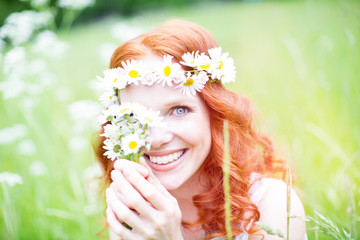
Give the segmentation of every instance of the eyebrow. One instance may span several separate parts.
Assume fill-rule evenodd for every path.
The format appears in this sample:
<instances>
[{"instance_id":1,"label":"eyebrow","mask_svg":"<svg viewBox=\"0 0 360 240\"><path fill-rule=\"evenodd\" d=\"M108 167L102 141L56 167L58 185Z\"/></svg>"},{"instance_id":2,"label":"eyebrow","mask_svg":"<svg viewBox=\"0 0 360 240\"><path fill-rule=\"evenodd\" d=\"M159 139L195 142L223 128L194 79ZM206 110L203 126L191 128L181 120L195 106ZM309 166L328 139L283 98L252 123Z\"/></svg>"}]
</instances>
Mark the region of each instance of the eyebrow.
<instances>
[{"instance_id":1,"label":"eyebrow","mask_svg":"<svg viewBox=\"0 0 360 240\"><path fill-rule=\"evenodd\" d=\"M190 100L183 98L174 98L176 99L172 99L167 102L164 103L164 106L167 107L179 105L181 106L182 105L189 105L194 106L194 102L189 99Z\"/></svg>"}]
</instances>

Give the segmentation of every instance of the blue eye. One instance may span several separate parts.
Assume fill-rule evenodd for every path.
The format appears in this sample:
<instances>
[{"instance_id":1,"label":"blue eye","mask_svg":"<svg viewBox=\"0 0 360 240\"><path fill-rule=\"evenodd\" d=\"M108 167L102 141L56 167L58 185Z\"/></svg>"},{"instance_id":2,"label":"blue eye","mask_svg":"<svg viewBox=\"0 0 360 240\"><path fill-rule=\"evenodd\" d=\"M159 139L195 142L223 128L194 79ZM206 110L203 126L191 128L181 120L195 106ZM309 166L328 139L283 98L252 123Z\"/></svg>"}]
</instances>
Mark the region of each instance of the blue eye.
<instances>
[{"instance_id":1,"label":"blue eye","mask_svg":"<svg viewBox=\"0 0 360 240\"><path fill-rule=\"evenodd\" d=\"M174 109L173 114L178 115L182 115L187 113L188 112L188 108L184 107L177 107L175 108Z\"/></svg>"}]
</instances>

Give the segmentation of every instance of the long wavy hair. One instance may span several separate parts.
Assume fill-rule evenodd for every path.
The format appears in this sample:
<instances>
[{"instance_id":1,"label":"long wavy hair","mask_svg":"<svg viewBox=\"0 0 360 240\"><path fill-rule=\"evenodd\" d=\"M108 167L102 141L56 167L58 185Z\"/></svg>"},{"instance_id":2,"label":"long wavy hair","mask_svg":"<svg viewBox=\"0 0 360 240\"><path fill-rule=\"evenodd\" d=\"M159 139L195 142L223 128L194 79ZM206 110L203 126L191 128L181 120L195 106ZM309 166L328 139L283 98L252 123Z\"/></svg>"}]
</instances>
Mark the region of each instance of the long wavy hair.
<instances>
[{"instance_id":1,"label":"long wavy hair","mask_svg":"<svg viewBox=\"0 0 360 240\"><path fill-rule=\"evenodd\" d=\"M198 220L194 222L183 222L183 226L188 228L201 225L207 239L219 236L226 236L224 203L223 176L222 168L224 151L223 142L223 121L228 120L230 139L230 155L231 161L230 166L231 216L232 229L234 236L243 232L251 234L257 234L258 228L252 223L259 220L260 213L256 205L250 201L248 194L249 190L253 183L250 179L250 175L255 172L259 173L263 176L273 176L277 173L284 173L284 162L274 159L272 143L268 137L256 131L253 125L254 108L251 102L243 96L224 88L221 84L216 82L211 84L207 83L203 90L199 93L208 108L210 118L212 145L210 152L200 169L200 173L208 180L208 191L194 196L193 201L198 210L199 216ZM218 46L210 33L204 28L193 23L181 20L171 20L158 28L126 42L117 48L111 58L110 68L121 67L123 61L142 58L150 53L159 56L168 54L174 56L174 61L179 62L184 53L195 51L203 52L207 54L207 50ZM96 155L105 173L105 183L111 183L110 173L113 168L113 162L103 155L104 151L103 144L104 139L100 137L100 140L95 148Z\"/></svg>"}]
</instances>

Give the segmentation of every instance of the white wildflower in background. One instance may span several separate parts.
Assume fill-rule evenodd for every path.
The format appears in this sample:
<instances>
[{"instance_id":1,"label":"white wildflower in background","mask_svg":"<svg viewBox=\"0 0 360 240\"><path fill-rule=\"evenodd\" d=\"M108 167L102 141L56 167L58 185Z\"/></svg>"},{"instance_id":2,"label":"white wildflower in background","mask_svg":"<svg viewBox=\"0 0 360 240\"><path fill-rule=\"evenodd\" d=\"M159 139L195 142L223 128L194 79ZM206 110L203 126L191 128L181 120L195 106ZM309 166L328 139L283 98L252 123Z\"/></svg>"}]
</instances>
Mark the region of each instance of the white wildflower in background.
<instances>
[{"instance_id":1,"label":"white wildflower in background","mask_svg":"<svg viewBox=\"0 0 360 240\"><path fill-rule=\"evenodd\" d=\"M31 60L27 64L27 74L30 75L36 75L40 74L45 71L46 71L47 67L48 67L46 61L43 59L39 58Z\"/></svg>"},{"instance_id":2,"label":"white wildflower in background","mask_svg":"<svg viewBox=\"0 0 360 240\"><path fill-rule=\"evenodd\" d=\"M25 97L22 97L20 103L24 110L24 111L28 111L31 112L35 107L39 105L40 100L37 98L27 96L23 96Z\"/></svg>"},{"instance_id":3,"label":"white wildflower in background","mask_svg":"<svg viewBox=\"0 0 360 240\"><path fill-rule=\"evenodd\" d=\"M14 124L13 126L6 128L0 129L0 145L10 144L16 141L25 137L27 133L27 127L23 124Z\"/></svg>"},{"instance_id":4,"label":"white wildflower in background","mask_svg":"<svg viewBox=\"0 0 360 240\"><path fill-rule=\"evenodd\" d=\"M73 136L69 141L68 145L70 150L74 152L80 151L86 149L87 145L88 147L89 142L88 138L81 136Z\"/></svg>"},{"instance_id":5,"label":"white wildflower in background","mask_svg":"<svg viewBox=\"0 0 360 240\"><path fill-rule=\"evenodd\" d=\"M101 209L99 202L99 196L100 184L102 180L103 175L103 171L98 163L96 163L84 169L83 174L83 178L87 197L87 201L88 203L84 206L83 210L86 215L92 215L98 213Z\"/></svg>"},{"instance_id":6,"label":"white wildflower in background","mask_svg":"<svg viewBox=\"0 0 360 240\"><path fill-rule=\"evenodd\" d=\"M15 47L10 50L4 55L3 64L3 72L4 74L8 74L15 69L19 69L18 70L24 69L24 65L25 67L27 62L26 59L26 55L25 48L21 47ZM22 68L19 67L21 66Z\"/></svg>"},{"instance_id":7,"label":"white wildflower in background","mask_svg":"<svg viewBox=\"0 0 360 240\"><path fill-rule=\"evenodd\" d=\"M12 187L16 185L17 184L23 184L23 180L21 176L20 175L16 173L6 172L1 172L0 175L0 183L5 183L9 186Z\"/></svg>"},{"instance_id":8,"label":"white wildflower in background","mask_svg":"<svg viewBox=\"0 0 360 240\"><path fill-rule=\"evenodd\" d=\"M102 44L97 48L97 52L99 56L101 63L105 65L106 66L108 66L110 62L109 63L109 58L110 60L113 53L117 47L117 44L115 43L107 42Z\"/></svg>"},{"instance_id":9,"label":"white wildflower in background","mask_svg":"<svg viewBox=\"0 0 360 240\"><path fill-rule=\"evenodd\" d=\"M83 178L86 182L87 181L94 179L103 177L103 172L99 164L100 163L96 163L92 165L87 167L83 170Z\"/></svg>"},{"instance_id":10,"label":"white wildflower in background","mask_svg":"<svg viewBox=\"0 0 360 240\"><path fill-rule=\"evenodd\" d=\"M33 59L31 60L27 60L27 55L23 47L16 47L8 51L4 57L3 66L3 72L5 76L5 81L0 81L0 90L2 93L4 99L15 98L19 96L31 95L30 96L39 94L48 88L53 85L56 79L55 75L47 70L48 69L47 62L40 58Z\"/></svg>"},{"instance_id":11,"label":"white wildflower in background","mask_svg":"<svg viewBox=\"0 0 360 240\"><path fill-rule=\"evenodd\" d=\"M126 41L136 37L145 32L145 29L142 28L137 26L133 26L132 24L126 23L117 23L111 28L110 32L113 37L121 41Z\"/></svg>"},{"instance_id":12,"label":"white wildflower in background","mask_svg":"<svg viewBox=\"0 0 360 240\"><path fill-rule=\"evenodd\" d=\"M69 105L68 108L68 112L73 122L73 130L77 133L81 133L85 131L91 130L95 130L97 127L94 121L101 111L101 107L99 103L94 101L88 100L80 100Z\"/></svg>"},{"instance_id":13,"label":"white wildflower in background","mask_svg":"<svg viewBox=\"0 0 360 240\"><path fill-rule=\"evenodd\" d=\"M75 10L81 10L88 7L92 6L95 2L94 0L58 0L57 5L58 7L63 8Z\"/></svg>"},{"instance_id":14,"label":"white wildflower in background","mask_svg":"<svg viewBox=\"0 0 360 240\"><path fill-rule=\"evenodd\" d=\"M13 13L6 18L5 23L0 29L0 38L5 39L9 39L14 46L17 46L26 42L30 39L35 31L44 27L49 24L52 20L52 14L48 12L38 12L31 10L25 10L25 11Z\"/></svg>"},{"instance_id":15,"label":"white wildflower in background","mask_svg":"<svg viewBox=\"0 0 360 240\"><path fill-rule=\"evenodd\" d=\"M25 82L21 81L22 80L17 80L17 78L13 77L5 81L0 81L0 92L2 92L2 95L3 99L8 99L15 98L19 96L26 90L26 86Z\"/></svg>"},{"instance_id":16,"label":"white wildflower in background","mask_svg":"<svg viewBox=\"0 0 360 240\"><path fill-rule=\"evenodd\" d=\"M37 177L45 175L48 173L48 168L44 162L40 161L35 161L31 163L29 167L29 172L32 176Z\"/></svg>"},{"instance_id":17,"label":"white wildflower in background","mask_svg":"<svg viewBox=\"0 0 360 240\"><path fill-rule=\"evenodd\" d=\"M64 42L59 40L57 36L54 32L46 30L41 32L36 36L35 41L32 46L32 51L35 53L40 53L46 56L51 57L61 57L66 51L68 47L68 45Z\"/></svg>"},{"instance_id":18,"label":"white wildflower in background","mask_svg":"<svg viewBox=\"0 0 360 240\"><path fill-rule=\"evenodd\" d=\"M20 141L17 146L17 152L21 154L21 155L30 156L35 155L36 153L36 146L33 140L29 139L24 139Z\"/></svg>"}]
</instances>

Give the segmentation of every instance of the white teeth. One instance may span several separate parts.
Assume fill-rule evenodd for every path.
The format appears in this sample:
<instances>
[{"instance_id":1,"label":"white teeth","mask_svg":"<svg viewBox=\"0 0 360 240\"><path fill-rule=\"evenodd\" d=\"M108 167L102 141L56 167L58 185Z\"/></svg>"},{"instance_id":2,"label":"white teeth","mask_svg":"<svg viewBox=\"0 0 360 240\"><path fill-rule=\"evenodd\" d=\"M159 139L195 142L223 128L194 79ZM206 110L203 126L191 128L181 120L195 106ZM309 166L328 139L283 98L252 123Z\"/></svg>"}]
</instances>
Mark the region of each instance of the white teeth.
<instances>
[{"instance_id":1,"label":"white teeth","mask_svg":"<svg viewBox=\"0 0 360 240\"><path fill-rule=\"evenodd\" d=\"M184 152L184 150L179 150L181 151L175 152L175 153L164 156L159 157L155 156L149 156L150 161L157 164L166 164L174 161L178 159Z\"/></svg>"}]
</instances>

